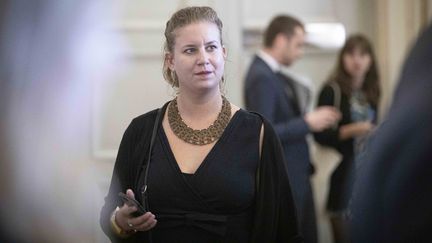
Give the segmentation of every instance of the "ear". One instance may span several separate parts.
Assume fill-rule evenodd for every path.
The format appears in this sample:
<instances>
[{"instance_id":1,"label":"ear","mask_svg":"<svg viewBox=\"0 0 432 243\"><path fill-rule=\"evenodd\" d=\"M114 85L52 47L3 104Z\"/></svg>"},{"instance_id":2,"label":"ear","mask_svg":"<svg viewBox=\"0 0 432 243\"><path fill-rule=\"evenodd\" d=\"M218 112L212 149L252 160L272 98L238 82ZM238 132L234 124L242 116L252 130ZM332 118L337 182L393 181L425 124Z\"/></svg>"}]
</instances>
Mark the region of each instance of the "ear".
<instances>
[{"instance_id":1,"label":"ear","mask_svg":"<svg viewBox=\"0 0 432 243\"><path fill-rule=\"evenodd\" d=\"M167 63L168 67L171 71L172 71L176 70L174 68L174 58L173 54L169 53L171 52L166 52L168 53L165 53L165 62Z\"/></svg>"},{"instance_id":2,"label":"ear","mask_svg":"<svg viewBox=\"0 0 432 243\"><path fill-rule=\"evenodd\" d=\"M227 50L224 44L223 46L222 44L222 48L224 60L226 60L227 56Z\"/></svg>"},{"instance_id":3,"label":"ear","mask_svg":"<svg viewBox=\"0 0 432 243\"><path fill-rule=\"evenodd\" d=\"M287 45L285 44L291 40L286 36L286 35L282 33L278 33L274 41L273 45L279 48L281 46Z\"/></svg>"}]
</instances>

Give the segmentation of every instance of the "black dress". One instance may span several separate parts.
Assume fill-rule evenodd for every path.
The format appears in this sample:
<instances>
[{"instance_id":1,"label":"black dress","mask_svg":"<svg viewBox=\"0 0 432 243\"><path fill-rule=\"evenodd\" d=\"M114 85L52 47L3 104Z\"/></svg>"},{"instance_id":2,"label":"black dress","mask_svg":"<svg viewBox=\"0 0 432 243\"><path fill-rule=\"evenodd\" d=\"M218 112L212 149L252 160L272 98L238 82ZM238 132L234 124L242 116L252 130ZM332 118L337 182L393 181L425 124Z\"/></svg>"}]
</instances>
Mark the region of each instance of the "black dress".
<instances>
[{"instance_id":1,"label":"black dress","mask_svg":"<svg viewBox=\"0 0 432 243\"><path fill-rule=\"evenodd\" d=\"M151 161L148 180L148 187L149 209L155 215L158 222L152 233L153 242L249 242L253 224L254 201L256 184L255 179L259 161L259 140L262 121L260 117L240 109L234 115L222 135L194 174L186 174L182 173L172 152L163 128L159 128Z\"/></svg>"},{"instance_id":2,"label":"black dress","mask_svg":"<svg viewBox=\"0 0 432 243\"><path fill-rule=\"evenodd\" d=\"M162 117L156 120L158 110L153 110L147 113L134 118L127 128L121 141L108 192L100 214L100 224L102 229L112 242L121 243L138 243L151 242L149 235L155 235L155 243L162 232L170 234L169 238L176 242L186 241L191 242L200 242L196 235L197 231L203 233L202 241L209 242L228 241L245 242L248 237L251 243L272 242L281 242L294 243L303 242L299 233L296 214L282 149L278 138L270 123L262 116L241 110L235 114L225 132L207 157L197 173L190 179L197 182L190 188L191 181L187 185L179 174L169 179L167 175L172 174L172 162L162 163L168 170L154 168L158 161L154 159L150 164L148 189L151 212L156 214L158 221L158 226L150 231L138 232L127 238L121 238L112 230L110 220L112 212L123 204L117 193L133 189L138 200L142 202L140 191L143 185L139 181L149 156L149 147L152 133L155 122L162 124ZM204 199L203 205L197 204L190 205L191 200L182 201L185 197L181 195L177 197L162 197L162 193L156 190L157 184L153 183L155 179L168 185L176 190L181 187L176 193L184 192L195 197L199 196ZM259 126L264 125L264 134L261 158L258 165L249 165L246 159L255 157L258 150ZM179 217L178 211L186 209L195 215L185 217L186 213L180 214L182 220L174 220ZM163 215L158 213L170 208L175 215ZM242 216L249 217L250 210L254 210L250 223ZM181 229L186 228L193 230L185 235ZM180 226L168 225L160 221L171 222ZM160 109L164 115L168 103ZM247 199L252 190L253 196L252 202ZM155 205L156 200L162 201L163 205ZM163 142L159 134L157 143ZM207 192L217 192L209 197ZM215 163L221 163L226 166L216 166ZM152 169L160 171L153 174ZM174 183L169 180L176 180L179 184ZM253 180L248 173L254 174ZM175 219L168 221L167 216ZM163 145L159 144L159 149L163 149ZM242 171L239 167L246 166ZM241 217L232 217L239 214ZM246 130L252 131L247 134ZM225 231L224 236L220 233ZM180 234L176 233L180 229Z\"/></svg>"}]
</instances>

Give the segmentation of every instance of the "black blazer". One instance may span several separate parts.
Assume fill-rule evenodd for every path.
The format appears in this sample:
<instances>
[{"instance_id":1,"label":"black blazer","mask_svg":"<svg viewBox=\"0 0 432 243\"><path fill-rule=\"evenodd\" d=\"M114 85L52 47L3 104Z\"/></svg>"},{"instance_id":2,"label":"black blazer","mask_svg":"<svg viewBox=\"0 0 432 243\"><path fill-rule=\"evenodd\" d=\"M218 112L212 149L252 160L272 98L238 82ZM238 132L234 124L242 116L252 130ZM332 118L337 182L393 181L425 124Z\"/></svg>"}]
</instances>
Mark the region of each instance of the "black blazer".
<instances>
[{"instance_id":1,"label":"black blazer","mask_svg":"<svg viewBox=\"0 0 432 243\"><path fill-rule=\"evenodd\" d=\"M377 131L368 146L369 150L362 163L356 185L352 209L353 213L352 234L354 243L369 242L390 242L394 243L417 242L430 242L432 238L431 228L432 223L432 99L432 27L430 25L411 51L405 63L397 90L390 109L385 121Z\"/></svg>"}]
</instances>

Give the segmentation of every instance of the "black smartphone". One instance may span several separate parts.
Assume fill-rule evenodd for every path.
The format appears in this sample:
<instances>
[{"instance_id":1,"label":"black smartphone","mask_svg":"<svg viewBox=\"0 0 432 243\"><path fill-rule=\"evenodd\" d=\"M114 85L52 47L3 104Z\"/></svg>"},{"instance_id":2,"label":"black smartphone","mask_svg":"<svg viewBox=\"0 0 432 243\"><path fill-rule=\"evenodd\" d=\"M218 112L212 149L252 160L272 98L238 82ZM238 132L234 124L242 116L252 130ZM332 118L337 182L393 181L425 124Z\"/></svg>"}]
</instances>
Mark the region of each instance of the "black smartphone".
<instances>
[{"instance_id":1,"label":"black smartphone","mask_svg":"<svg viewBox=\"0 0 432 243\"><path fill-rule=\"evenodd\" d=\"M145 214L146 211L144 207L136 200L132 198L131 198L124 193L123 192L119 192L119 196L122 200L123 202L129 206L135 206L137 209L138 210L133 213L132 212L132 216L137 217L142 215Z\"/></svg>"}]
</instances>

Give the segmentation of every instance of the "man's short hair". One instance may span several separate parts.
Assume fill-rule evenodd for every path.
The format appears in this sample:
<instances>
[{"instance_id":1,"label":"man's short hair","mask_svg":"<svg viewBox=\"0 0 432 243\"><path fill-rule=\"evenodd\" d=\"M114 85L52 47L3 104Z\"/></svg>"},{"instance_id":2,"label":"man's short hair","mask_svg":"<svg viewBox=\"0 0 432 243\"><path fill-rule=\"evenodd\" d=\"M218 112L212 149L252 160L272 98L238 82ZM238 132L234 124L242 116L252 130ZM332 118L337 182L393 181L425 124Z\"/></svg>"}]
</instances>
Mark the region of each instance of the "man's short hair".
<instances>
[{"instance_id":1,"label":"man's short hair","mask_svg":"<svg viewBox=\"0 0 432 243\"><path fill-rule=\"evenodd\" d=\"M264 37L264 46L267 47L271 47L277 35L281 33L285 35L289 38L294 35L295 29L297 27L301 27L304 31L304 26L302 22L295 18L287 15L280 15L273 18L273 19L270 23L265 32Z\"/></svg>"}]
</instances>

